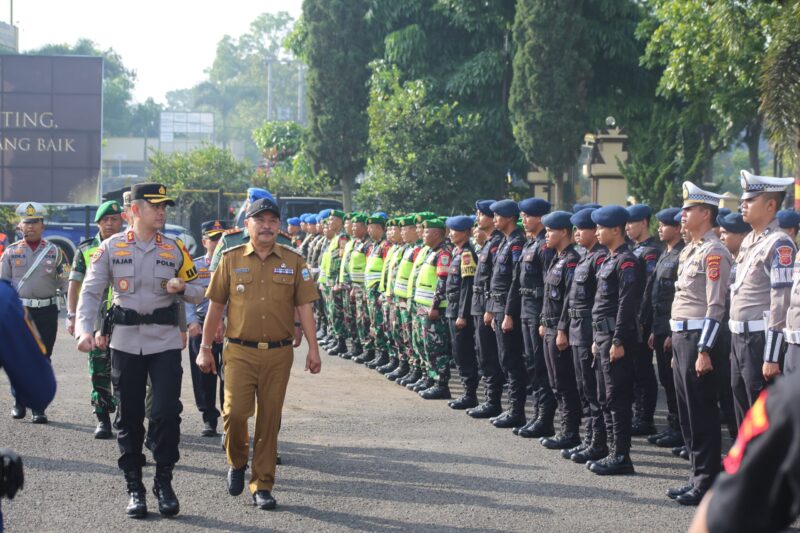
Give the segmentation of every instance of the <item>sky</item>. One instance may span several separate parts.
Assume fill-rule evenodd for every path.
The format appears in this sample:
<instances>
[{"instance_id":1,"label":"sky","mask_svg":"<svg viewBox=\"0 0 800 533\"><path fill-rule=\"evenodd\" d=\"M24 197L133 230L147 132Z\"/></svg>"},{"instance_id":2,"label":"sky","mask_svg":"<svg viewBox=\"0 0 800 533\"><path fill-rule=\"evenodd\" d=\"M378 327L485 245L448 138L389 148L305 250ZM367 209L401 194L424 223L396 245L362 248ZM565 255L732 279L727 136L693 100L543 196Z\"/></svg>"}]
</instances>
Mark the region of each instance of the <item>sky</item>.
<instances>
[{"instance_id":1,"label":"sky","mask_svg":"<svg viewBox=\"0 0 800 533\"><path fill-rule=\"evenodd\" d=\"M46 44L73 44L80 38L88 38L94 41L100 49L112 48L121 55L124 65L138 74L133 99L139 103L150 97L161 103L165 103L165 93L171 90L191 87L205 79L204 70L210 67L214 59L217 42L226 34L237 37L247 31L250 23L261 13L287 11L296 19L300 14L302 0L226 0L222 2L207 0L17 0L13 2L13 22L18 26L20 51L34 49ZM8 23L10 19L10 0L0 0L0 21Z\"/></svg>"}]
</instances>

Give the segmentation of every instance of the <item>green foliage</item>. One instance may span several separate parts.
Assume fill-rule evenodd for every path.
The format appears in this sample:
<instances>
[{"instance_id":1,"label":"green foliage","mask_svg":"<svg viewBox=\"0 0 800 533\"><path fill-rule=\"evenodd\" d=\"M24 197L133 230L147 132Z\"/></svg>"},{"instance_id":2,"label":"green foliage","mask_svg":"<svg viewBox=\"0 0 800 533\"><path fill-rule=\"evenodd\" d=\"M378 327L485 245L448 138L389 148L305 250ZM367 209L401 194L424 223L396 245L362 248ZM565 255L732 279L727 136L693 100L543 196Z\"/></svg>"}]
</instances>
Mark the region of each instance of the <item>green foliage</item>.
<instances>
[{"instance_id":1,"label":"green foliage","mask_svg":"<svg viewBox=\"0 0 800 533\"><path fill-rule=\"evenodd\" d=\"M530 163L546 169L555 182L557 194L555 201L558 205L571 200L562 186L563 175L576 163L581 140L588 127L587 94L591 66L585 52L590 48L586 38L586 22L581 15L582 0L570 0L554 2L542 0L518 0L514 27L515 54L513 61L514 76L511 88L509 104L515 139Z\"/></svg>"},{"instance_id":2,"label":"green foliage","mask_svg":"<svg viewBox=\"0 0 800 533\"><path fill-rule=\"evenodd\" d=\"M111 48L105 50L99 49L93 41L84 38L77 40L74 45L64 44L49 44L25 53L33 55L66 55L99 56L104 58L103 87L103 133L107 136L126 136L131 134L131 120L132 112L130 108L132 93L136 78L135 72L125 67L119 54Z\"/></svg>"},{"instance_id":3,"label":"green foliage","mask_svg":"<svg viewBox=\"0 0 800 533\"><path fill-rule=\"evenodd\" d=\"M330 182L326 176L314 173L311 162L302 150L276 164L263 168L259 168L253 182L255 186L263 187L272 192L284 196L319 196L329 192Z\"/></svg>"},{"instance_id":4,"label":"green foliage","mask_svg":"<svg viewBox=\"0 0 800 533\"><path fill-rule=\"evenodd\" d=\"M372 45L365 18L368 6L366 0L303 0L303 19L306 27L305 52L308 68L309 129L304 149L316 172L325 174L342 183L345 208L350 210L353 184L356 176L364 167L367 138L367 114L369 69L367 65L371 59Z\"/></svg>"},{"instance_id":5,"label":"green foliage","mask_svg":"<svg viewBox=\"0 0 800 533\"><path fill-rule=\"evenodd\" d=\"M256 145L262 153L265 159L273 164L281 162L290 157L292 157L300 151L303 134L303 128L294 122L265 122L263 126L254 130L252 134L253 139Z\"/></svg>"}]
</instances>

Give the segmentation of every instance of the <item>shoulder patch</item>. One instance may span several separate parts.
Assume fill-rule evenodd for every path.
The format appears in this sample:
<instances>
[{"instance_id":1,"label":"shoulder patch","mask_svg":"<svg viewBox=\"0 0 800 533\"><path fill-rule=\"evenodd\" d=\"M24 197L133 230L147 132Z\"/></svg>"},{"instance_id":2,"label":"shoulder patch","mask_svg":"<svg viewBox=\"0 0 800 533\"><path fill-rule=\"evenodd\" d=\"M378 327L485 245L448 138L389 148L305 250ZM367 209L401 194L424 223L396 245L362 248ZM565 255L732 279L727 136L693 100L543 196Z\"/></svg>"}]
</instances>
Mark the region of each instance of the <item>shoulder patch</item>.
<instances>
[{"instance_id":1,"label":"shoulder patch","mask_svg":"<svg viewBox=\"0 0 800 533\"><path fill-rule=\"evenodd\" d=\"M222 254L227 254L233 251L241 248L245 246L247 244L245 243L243 244L242 244L228 248L222 251Z\"/></svg>"},{"instance_id":2,"label":"shoulder patch","mask_svg":"<svg viewBox=\"0 0 800 533\"><path fill-rule=\"evenodd\" d=\"M710 281L715 281L719 280L720 276L720 272L721 256L719 255L713 254L706 257L707 277Z\"/></svg>"},{"instance_id":3,"label":"shoulder patch","mask_svg":"<svg viewBox=\"0 0 800 533\"><path fill-rule=\"evenodd\" d=\"M776 248L776 261L782 266L790 266L792 263L793 248L791 246L783 245Z\"/></svg>"}]
</instances>

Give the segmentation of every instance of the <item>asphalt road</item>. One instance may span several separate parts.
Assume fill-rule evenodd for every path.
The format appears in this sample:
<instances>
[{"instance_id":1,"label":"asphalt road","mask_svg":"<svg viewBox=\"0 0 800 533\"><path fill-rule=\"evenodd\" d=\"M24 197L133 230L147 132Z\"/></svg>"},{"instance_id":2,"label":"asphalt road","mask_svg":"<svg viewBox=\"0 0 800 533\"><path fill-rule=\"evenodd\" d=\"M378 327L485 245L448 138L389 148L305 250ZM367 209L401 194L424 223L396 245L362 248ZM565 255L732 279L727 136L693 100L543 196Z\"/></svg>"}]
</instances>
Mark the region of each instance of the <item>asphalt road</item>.
<instances>
[{"instance_id":1,"label":"asphalt road","mask_svg":"<svg viewBox=\"0 0 800 533\"><path fill-rule=\"evenodd\" d=\"M278 511L255 510L247 493L235 498L227 495L224 479L227 467L218 439L198 436L203 424L193 402L187 351L181 401L184 405L180 461L176 468L175 488L181 503L181 514L172 520L160 517L153 493L148 494L149 518L138 521L123 516L127 499L123 477L116 465L118 451L115 441L99 441L91 438L95 422L89 402L89 381L86 358L61 331L53 358L60 389L48 413L50 424L41 426L10 419L12 400L7 386L0 387L0 443L24 454L27 484L13 502L2 501L8 531L267 531L361 531L452 530L483 532L530 531L686 531L694 510L668 500L663 492L686 481L688 463L637 438L632 454L637 473L634 477L600 478L539 445L448 408L445 401L425 401L368 369L323 353L322 373L314 376L304 372L305 347L298 348L284 412L280 446L284 464L279 466L274 494L279 504ZM150 491L154 466L145 469L146 485ZM664 424L662 402L657 423Z\"/></svg>"}]
</instances>

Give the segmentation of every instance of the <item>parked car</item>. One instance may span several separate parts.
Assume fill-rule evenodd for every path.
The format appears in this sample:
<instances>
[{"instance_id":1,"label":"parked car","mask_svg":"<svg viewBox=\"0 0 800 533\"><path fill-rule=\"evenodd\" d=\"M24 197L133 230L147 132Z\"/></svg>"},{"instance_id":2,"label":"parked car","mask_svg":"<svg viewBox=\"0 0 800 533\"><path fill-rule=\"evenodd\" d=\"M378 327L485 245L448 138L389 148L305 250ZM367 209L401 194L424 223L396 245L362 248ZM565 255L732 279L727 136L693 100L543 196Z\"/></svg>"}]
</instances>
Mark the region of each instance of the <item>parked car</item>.
<instances>
[{"instance_id":1,"label":"parked car","mask_svg":"<svg viewBox=\"0 0 800 533\"><path fill-rule=\"evenodd\" d=\"M278 203L281 213L281 221L282 229L287 229L287 219L299 216L304 213L318 213L325 209L342 209L342 202L331 198L315 197L277 197ZM243 227L245 211L244 207L245 203L240 208L237 214L235 221L236 226Z\"/></svg>"},{"instance_id":2,"label":"parked car","mask_svg":"<svg viewBox=\"0 0 800 533\"><path fill-rule=\"evenodd\" d=\"M43 237L60 247L71 263L80 242L96 234L97 230L94 221L97 205L73 205L51 210L47 219ZM181 239L189 252L193 257L197 248L196 240L187 229L181 226L172 224L166 224L164 233Z\"/></svg>"}]
</instances>

